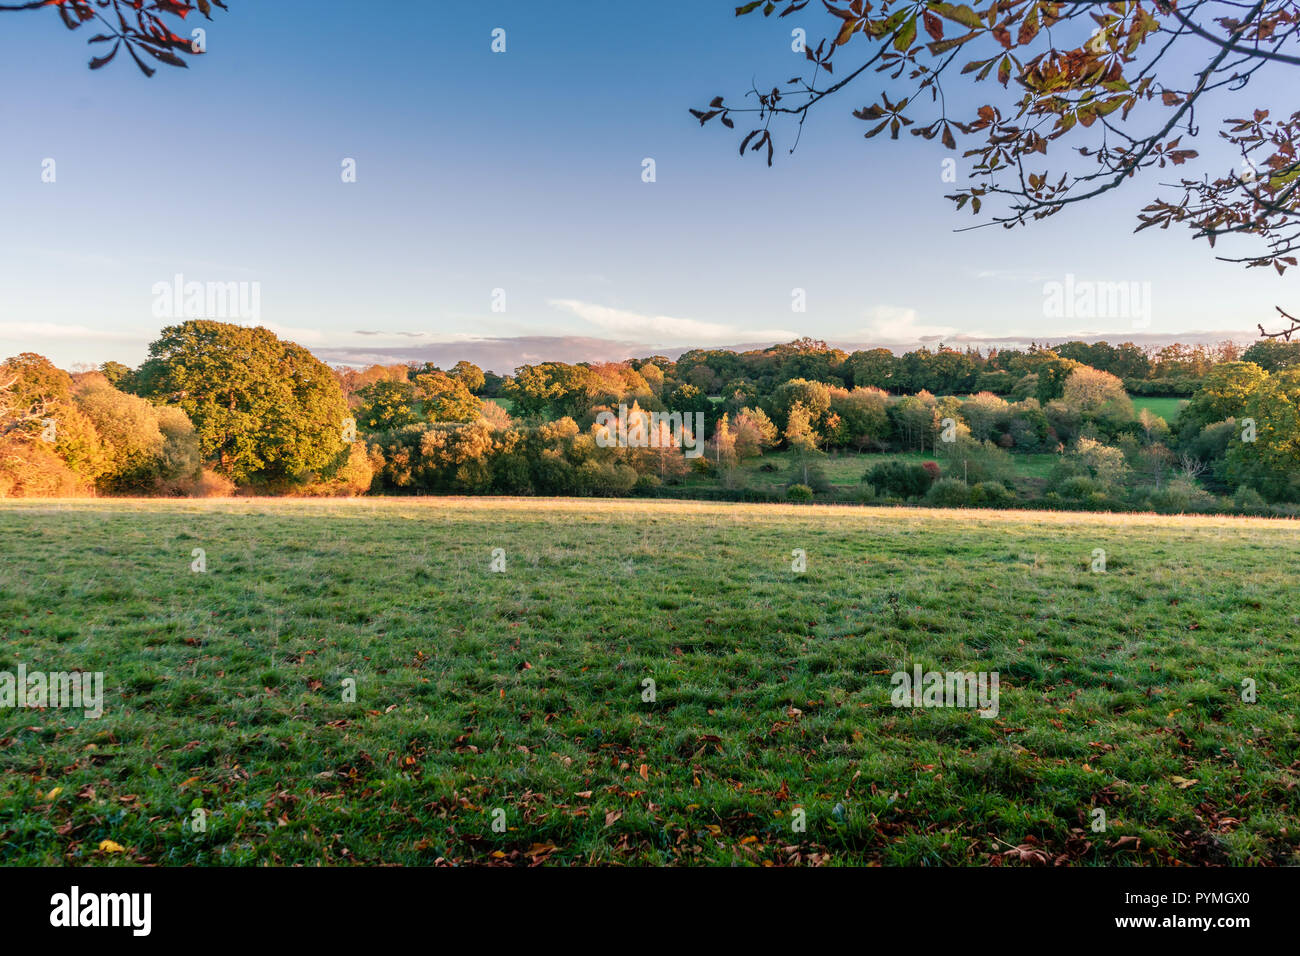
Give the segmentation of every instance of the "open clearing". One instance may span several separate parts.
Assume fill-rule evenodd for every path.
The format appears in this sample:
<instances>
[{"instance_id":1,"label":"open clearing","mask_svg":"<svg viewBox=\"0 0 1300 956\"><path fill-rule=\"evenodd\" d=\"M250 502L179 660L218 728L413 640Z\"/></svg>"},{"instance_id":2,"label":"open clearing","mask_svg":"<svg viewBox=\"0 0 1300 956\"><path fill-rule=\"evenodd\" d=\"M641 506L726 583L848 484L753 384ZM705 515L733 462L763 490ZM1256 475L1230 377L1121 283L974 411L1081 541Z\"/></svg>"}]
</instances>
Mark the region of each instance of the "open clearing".
<instances>
[{"instance_id":1,"label":"open clearing","mask_svg":"<svg viewBox=\"0 0 1300 956\"><path fill-rule=\"evenodd\" d=\"M1140 412L1143 408L1162 418L1172 426L1175 421L1182 406L1187 403L1187 399L1175 397L1133 396L1134 410Z\"/></svg>"},{"instance_id":2,"label":"open clearing","mask_svg":"<svg viewBox=\"0 0 1300 956\"><path fill-rule=\"evenodd\" d=\"M442 499L0 502L0 671L103 671L106 709L98 721L67 710L0 709L0 863L457 863L461 862L1025 864L1300 863L1300 556L1297 521L614 500ZM894 708L890 674L913 669L999 673L999 715L985 720L969 708ZM792 549L807 551L807 573L792 572ZM506 572L490 573L493 548L505 549ZM1106 550L1106 573L1090 571L1096 548ZM197 548L205 551L206 573L190 571ZM1094 808L1105 810L1107 829L1093 832ZM1245 679L1256 682L1257 701L1242 701ZM206 832L188 825L204 809Z\"/></svg>"}]
</instances>

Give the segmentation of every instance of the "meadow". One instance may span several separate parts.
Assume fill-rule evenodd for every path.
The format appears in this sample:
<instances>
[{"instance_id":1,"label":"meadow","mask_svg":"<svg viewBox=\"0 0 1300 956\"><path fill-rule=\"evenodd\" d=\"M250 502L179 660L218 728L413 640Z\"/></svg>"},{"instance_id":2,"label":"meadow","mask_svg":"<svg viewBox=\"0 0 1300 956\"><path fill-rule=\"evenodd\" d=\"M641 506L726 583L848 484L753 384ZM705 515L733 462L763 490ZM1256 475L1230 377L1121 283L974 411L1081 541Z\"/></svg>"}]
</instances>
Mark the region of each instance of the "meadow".
<instances>
[{"instance_id":1,"label":"meadow","mask_svg":"<svg viewBox=\"0 0 1300 956\"><path fill-rule=\"evenodd\" d=\"M1013 865L1300 864L1300 623L1298 522L1266 519L568 499L346 499L0 501L0 669L103 671L107 696L101 719L65 710L0 709L0 864L755 864ZM890 675L916 667L1000 674L999 714L988 720L969 708L895 708ZM792 570L793 551L806 551L806 571Z\"/></svg>"},{"instance_id":2,"label":"meadow","mask_svg":"<svg viewBox=\"0 0 1300 956\"><path fill-rule=\"evenodd\" d=\"M1144 409L1163 419L1172 426L1175 422L1182 407L1188 401L1184 398L1172 397L1132 396L1135 412L1140 412Z\"/></svg>"},{"instance_id":3,"label":"meadow","mask_svg":"<svg viewBox=\"0 0 1300 956\"><path fill-rule=\"evenodd\" d=\"M880 453L836 450L814 462L835 491L851 494L862 487L865 473L881 462L896 461L919 465L928 462L938 462L945 470L945 476L961 478L961 463L953 463L931 452L903 451ZM781 496L791 480L798 475L796 457L788 450L767 451L760 457L740 462L737 470L747 486ZM1060 460L1060 455L1047 453L1018 453L1009 457L1014 471L1014 483L1022 489L1032 487L1039 490L1054 467ZM687 488L717 488L721 486L716 476L689 473L679 481Z\"/></svg>"}]
</instances>

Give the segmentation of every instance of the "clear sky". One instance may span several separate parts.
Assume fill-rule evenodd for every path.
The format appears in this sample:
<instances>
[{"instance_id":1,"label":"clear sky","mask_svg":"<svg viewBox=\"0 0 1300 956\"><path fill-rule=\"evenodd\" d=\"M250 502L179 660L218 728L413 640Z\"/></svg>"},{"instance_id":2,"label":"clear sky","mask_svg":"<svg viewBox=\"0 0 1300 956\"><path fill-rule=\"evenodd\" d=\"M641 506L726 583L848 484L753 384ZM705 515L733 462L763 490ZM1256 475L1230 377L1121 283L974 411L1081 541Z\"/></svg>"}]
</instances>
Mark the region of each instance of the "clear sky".
<instances>
[{"instance_id":1,"label":"clear sky","mask_svg":"<svg viewBox=\"0 0 1300 956\"><path fill-rule=\"evenodd\" d=\"M1044 283L1065 278L1151 283L1150 334L1251 329L1294 291L1295 278L1221 263L1182 231L1132 233L1135 212L1155 191L1151 179L1030 229L953 232L969 222L944 199L943 147L912 137L867 142L849 111L870 99L870 88L844 93L812 117L794 156L778 155L775 167L737 155L738 137L716 126L701 129L687 111L717 95L789 79L806 65L790 48L790 29L805 23L814 42L828 21L816 6L783 21L733 17L734 0L597 0L397 3L374 0L234 0L208 24L208 53L186 70L164 69L148 80L125 58L91 73L86 35L66 32L53 11L0 14L0 200L0 355L35 349L63 365L112 359L138 365L164 320L155 316L155 285L181 273L188 282L259 282L261 323L313 349L370 349L485 336L582 336L661 346L736 344L811 336L846 342L912 343L922 336L967 337L1103 333L1118 341L1134 336L1130 321L1044 317ZM357 162L357 183L340 181L345 157ZM489 48L496 27L507 30L504 55ZM791 310L794 288L806 289L807 312ZM40 181L46 158L56 161L57 182ZM656 182L641 181L645 157L656 162ZM496 289L505 291L505 312L492 311Z\"/></svg>"}]
</instances>

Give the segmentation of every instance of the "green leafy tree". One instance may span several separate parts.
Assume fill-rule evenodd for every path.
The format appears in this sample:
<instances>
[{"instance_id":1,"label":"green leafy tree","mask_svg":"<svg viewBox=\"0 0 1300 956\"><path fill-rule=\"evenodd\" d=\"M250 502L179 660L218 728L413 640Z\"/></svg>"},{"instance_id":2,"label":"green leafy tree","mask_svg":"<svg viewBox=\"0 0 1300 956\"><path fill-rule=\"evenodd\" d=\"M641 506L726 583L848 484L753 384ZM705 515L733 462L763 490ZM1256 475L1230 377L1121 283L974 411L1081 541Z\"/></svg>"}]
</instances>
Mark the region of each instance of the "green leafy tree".
<instances>
[{"instance_id":1,"label":"green leafy tree","mask_svg":"<svg viewBox=\"0 0 1300 956\"><path fill-rule=\"evenodd\" d=\"M859 387L873 387L888 391L899 387L898 377L900 369L900 363L898 358L890 349L879 348L866 351L859 351L852 353L847 362L853 384Z\"/></svg>"},{"instance_id":2,"label":"green leafy tree","mask_svg":"<svg viewBox=\"0 0 1300 956\"><path fill-rule=\"evenodd\" d=\"M771 416L781 430L785 429L794 406L801 405L807 414L812 427L819 430L825 427L831 407L831 395L828 386L822 383L800 378L796 378L782 383L773 391L771 399Z\"/></svg>"},{"instance_id":3,"label":"green leafy tree","mask_svg":"<svg viewBox=\"0 0 1300 956\"><path fill-rule=\"evenodd\" d=\"M831 436L833 443L841 447L852 447L861 450L868 448L883 448L888 439L891 427L888 412L889 401L887 394L878 388L856 387L852 390L837 388L829 389L831 416L835 423Z\"/></svg>"},{"instance_id":4,"label":"green leafy tree","mask_svg":"<svg viewBox=\"0 0 1300 956\"><path fill-rule=\"evenodd\" d=\"M130 378L132 374L132 369L125 365L114 361L104 362L99 368L99 371L112 386L124 391L130 391Z\"/></svg>"},{"instance_id":5,"label":"green leafy tree","mask_svg":"<svg viewBox=\"0 0 1300 956\"><path fill-rule=\"evenodd\" d=\"M968 392L974 384L977 374L974 362L969 354L941 346L937 352L931 357L929 371L930 382L928 387L939 394L950 395Z\"/></svg>"},{"instance_id":6,"label":"green leafy tree","mask_svg":"<svg viewBox=\"0 0 1300 956\"><path fill-rule=\"evenodd\" d=\"M411 383L402 381L380 380L364 388L358 393L362 399L362 404L356 416L359 427L369 433L392 431L421 421L417 409L416 389Z\"/></svg>"},{"instance_id":7,"label":"green leafy tree","mask_svg":"<svg viewBox=\"0 0 1300 956\"><path fill-rule=\"evenodd\" d=\"M1196 434L1207 425L1242 415L1250 397L1268 378L1268 373L1256 363L1246 361L1219 364L1211 369L1178 418L1179 431L1183 434Z\"/></svg>"},{"instance_id":8,"label":"green leafy tree","mask_svg":"<svg viewBox=\"0 0 1300 956\"><path fill-rule=\"evenodd\" d=\"M1265 339L1253 343L1241 356L1241 361L1254 363L1267 372L1273 372L1300 366L1300 342L1281 341Z\"/></svg>"},{"instance_id":9,"label":"green leafy tree","mask_svg":"<svg viewBox=\"0 0 1300 956\"><path fill-rule=\"evenodd\" d=\"M421 403L425 419L431 422L470 423L478 419L482 401L474 396L463 380L439 371L432 371L417 375L414 382L415 392Z\"/></svg>"},{"instance_id":10,"label":"green leafy tree","mask_svg":"<svg viewBox=\"0 0 1300 956\"><path fill-rule=\"evenodd\" d=\"M344 457L343 422L349 416L343 394L333 372L299 345L282 341L265 328L251 328L208 320L194 320L166 328L150 346L150 357L138 375L141 393L155 401L180 406L194 423L204 461L213 463L218 472L237 482L310 482Z\"/></svg>"},{"instance_id":11,"label":"green leafy tree","mask_svg":"<svg viewBox=\"0 0 1300 956\"><path fill-rule=\"evenodd\" d=\"M139 489L151 483L159 475L165 442L155 407L145 399L119 391L101 377L96 376L97 380L79 383L75 393L77 405L92 422L103 444L110 463L99 479L105 487L112 490Z\"/></svg>"},{"instance_id":12,"label":"green leafy tree","mask_svg":"<svg viewBox=\"0 0 1300 956\"><path fill-rule=\"evenodd\" d=\"M1010 406L1005 400L991 393L981 392L972 396L962 404L959 414L966 423L973 438L977 441L985 441L993 438L1006 423L1010 415Z\"/></svg>"},{"instance_id":13,"label":"green leafy tree","mask_svg":"<svg viewBox=\"0 0 1300 956\"><path fill-rule=\"evenodd\" d=\"M1099 429L1109 435L1116 434L1135 419L1133 403L1120 379L1110 373L1086 366L1081 365L1072 369L1067 376L1062 391L1061 401L1079 414L1081 421L1095 422Z\"/></svg>"},{"instance_id":14,"label":"green leafy tree","mask_svg":"<svg viewBox=\"0 0 1300 956\"><path fill-rule=\"evenodd\" d=\"M1227 449L1227 477L1232 485L1245 484L1274 501L1300 501L1300 369L1290 369L1268 376L1251 394L1247 400L1234 437ZM1255 434L1252 442L1245 418L1253 421Z\"/></svg>"},{"instance_id":15,"label":"green leafy tree","mask_svg":"<svg viewBox=\"0 0 1300 956\"><path fill-rule=\"evenodd\" d=\"M474 395L479 395L486 385L486 379L483 370L476 365L466 360L461 360L452 368L449 374L464 383L467 389Z\"/></svg>"},{"instance_id":16,"label":"green leafy tree","mask_svg":"<svg viewBox=\"0 0 1300 956\"><path fill-rule=\"evenodd\" d=\"M813 424L813 413L801 403L797 402L789 410L783 436L794 459L796 468L802 476L802 484L806 485L810 483L811 469L818 458L824 457L819 447L821 440Z\"/></svg>"},{"instance_id":17,"label":"green leafy tree","mask_svg":"<svg viewBox=\"0 0 1300 956\"><path fill-rule=\"evenodd\" d=\"M905 448L909 449L922 450L933 441L938 429L939 423L937 403L932 394L923 391L915 395L904 396L890 406L889 411L894 426L893 430Z\"/></svg>"},{"instance_id":18,"label":"green leafy tree","mask_svg":"<svg viewBox=\"0 0 1300 956\"><path fill-rule=\"evenodd\" d=\"M693 385L686 384L680 386L670 393L666 401L667 411L671 413L680 413L684 416L683 420L693 427L695 418L685 418L701 412L704 416L705 436L698 436L702 439L710 433L715 410L713 404L703 390Z\"/></svg>"},{"instance_id":19,"label":"green leafy tree","mask_svg":"<svg viewBox=\"0 0 1300 956\"><path fill-rule=\"evenodd\" d=\"M543 363L538 365L526 365L517 369L515 377L506 383L503 390L514 403L514 413L526 419L548 418L554 421L564 417L577 418L587 416L601 389L601 382L587 367L558 363Z\"/></svg>"},{"instance_id":20,"label":"green leafy tree","mask_svg":"<svg viewBox=\"0 0 1300 956\"><path fill-rule=\"evenodd\" d=\"M1041 405L1045 406L1050 402L1063 396L1066 382L1073 370L1080 367L1079 363L1069 359L1064 359L1049 352L1050 357L1038 363L1035 369L1037 380L1035 396Z\"/></svg>"},{"instance_id":21,"label":"green leafy tree","mask_svg":"<svg viewBox=\"0 0 1300 956\"><path fill-rule=\"evenodd\" d=\"M863 476L862 481L869 484L875 489L877 494L898 496L904 498L912 498L924 495L939 476L937 469L930 469L921 464L909 463L891 459L874 464Z\"/></svg>"},{"instance_id":22,"label":"green leafy tree","mask_svg":"<svg viewBox=\"0 0 1300 956\"><path fill-rule=\"evenodd\" d=\"M760 396L759 390L753 381L743 378L736 378L727 382L721 389L722 409L728 414L734 416L744 408L753 406L757 404Z\"/></svg>"},{"instance_id":23,"label":"green leafy tree","mask_svg":"<svg viewBox=\"0 0 1300 956\"><path fill-rule=\"evenodd\" d=\"M155 406L159 429L164 439L163 450L159 467L159 478L161 490L168 491L175 487L185 488L198 477L202 466L202 461L197 433L192 423L183 410L175 406Z\"/></svg>"}]
</instances>

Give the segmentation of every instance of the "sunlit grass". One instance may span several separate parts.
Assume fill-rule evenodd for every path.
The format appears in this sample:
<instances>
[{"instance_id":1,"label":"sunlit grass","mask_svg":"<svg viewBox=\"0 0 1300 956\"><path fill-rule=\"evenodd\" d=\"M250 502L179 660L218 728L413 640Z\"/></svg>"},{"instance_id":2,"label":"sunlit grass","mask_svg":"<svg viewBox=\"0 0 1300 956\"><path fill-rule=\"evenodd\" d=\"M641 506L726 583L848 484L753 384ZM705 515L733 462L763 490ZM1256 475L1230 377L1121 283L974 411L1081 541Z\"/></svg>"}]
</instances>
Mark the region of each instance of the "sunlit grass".
<instances>
[{"instance_id":1,"label":"sunlit grass","mask_svg":"<svg viewBox=\"0 0 1300 956\"><path fill-rule=\"evenodd\" d=\"M102 720L61 711L0 710L0 862L13 863L611 862L968 864L1009 861L1014 846L1079 863L1300 863L1298 523L1258 519L623 501L475 499L0 502L0 669L103 670L109 692ZM958 709L894 709L888 675L919 663L926 669L999 672L1001 713L992 721ZM206 834L185 828L195 806L208 811ZM493 548L505 549L506 573L489 572ZM792 550L807 551L807 573L791 572ZM207 573L190 572L195 547L206 551ZM1106 809L1108 830L1091 831L1094 807ZM1106 550L1106 574L1089 571L1097 548ZM1241 701L1245 678L1257 683L1258 701ZM342 700L344 680L356 680L357 703Z\"/></svg>"}]
</instances>

